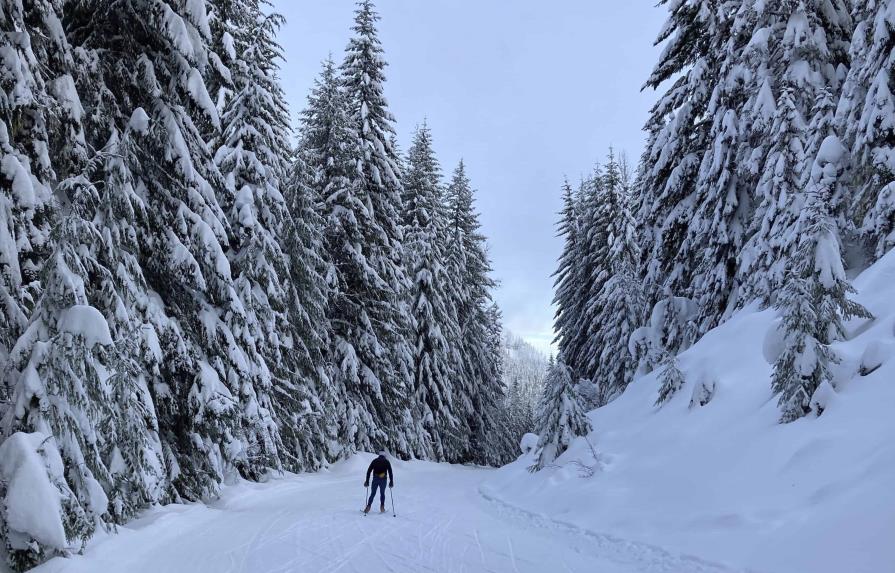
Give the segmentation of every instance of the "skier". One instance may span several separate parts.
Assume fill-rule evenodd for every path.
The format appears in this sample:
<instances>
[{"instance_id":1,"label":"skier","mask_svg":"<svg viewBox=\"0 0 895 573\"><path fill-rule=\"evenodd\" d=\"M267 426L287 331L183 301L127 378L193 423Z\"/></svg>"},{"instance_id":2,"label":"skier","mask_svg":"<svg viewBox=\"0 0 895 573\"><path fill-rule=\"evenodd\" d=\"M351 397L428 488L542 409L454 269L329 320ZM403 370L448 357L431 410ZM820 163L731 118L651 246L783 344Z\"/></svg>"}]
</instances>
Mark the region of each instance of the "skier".
<instances>
[{"instance_id":1,"label":"skier","mask_svg":"<svg viewBox=\"0 0 895 573\"><path fill-rule=\"evenodd\" d=\"M379 450L377 457L370 464L366 473L365 487L370 486L370 474L373 473L372 491L367 503L364 513L369 513L378 488L380 491L381 512L385 512L385 496L386 476L388 476L389 482L389 488L394 487L394 483L392 469L390 462L386 459L386 451Z\"/></svg>"}]
</instances>

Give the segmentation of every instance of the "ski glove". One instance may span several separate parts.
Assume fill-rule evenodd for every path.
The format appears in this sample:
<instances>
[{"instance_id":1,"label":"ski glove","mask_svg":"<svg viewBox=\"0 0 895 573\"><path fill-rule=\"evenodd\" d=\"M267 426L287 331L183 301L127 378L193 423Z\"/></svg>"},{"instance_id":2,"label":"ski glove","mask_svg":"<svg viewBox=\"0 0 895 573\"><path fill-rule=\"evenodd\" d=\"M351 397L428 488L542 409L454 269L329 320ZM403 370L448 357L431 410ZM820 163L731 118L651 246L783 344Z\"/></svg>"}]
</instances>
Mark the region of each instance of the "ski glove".
<instances>
[{"instance_id":1,"label":"ski glove","mask_svg":"<svg viewBox=\"0 0 895 573\"><path fill-rule=\"evenodd\" d=\"M364 482L364 487L369 487L369 482L367 481Z\"/></svg>"},{"instance_id":2,"label":"ski glove","mask_svg":"<svg viewBox=\"0 0 895 573\"><path fill-rule=\"evenodd\" d=\"M389 485L390 488L393 488L394 487L394 483L392 481Z\"/></svg>"}]
</instances>

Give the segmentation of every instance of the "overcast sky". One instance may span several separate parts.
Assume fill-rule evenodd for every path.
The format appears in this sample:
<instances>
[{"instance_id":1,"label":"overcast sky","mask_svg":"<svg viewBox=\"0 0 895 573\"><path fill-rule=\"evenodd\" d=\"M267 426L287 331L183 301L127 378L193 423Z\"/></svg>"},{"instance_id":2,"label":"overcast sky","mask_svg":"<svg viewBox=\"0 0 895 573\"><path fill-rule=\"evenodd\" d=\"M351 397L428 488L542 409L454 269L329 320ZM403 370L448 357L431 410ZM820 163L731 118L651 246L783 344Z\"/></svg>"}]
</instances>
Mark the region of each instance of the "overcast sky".
<instances>
[{"instance_id":1,"label":"overcast sky","mask_svg":"<svg viewBox=\"0 0 895 573\"><path fill-rule=\"evenodd\" d=\"M378 0L379 28L388 63L386 90L402 148L407 149L414 127L425 118L431 128L438 156L447 177L462 156L477 192L478 205L500 287L496 294L508 329L546 351L552 338L552 273L562 244L555 234L556 213L560 206L560 186L565 174L574 182L604 156L611 145L637 159L643 143L641 128L656 96L652 91L639 92L659 53L652 43L664 19L665 9L654 7L655 0ZM329 52L340 62L353 18L354 0L274 0L274 7L288 19L280 38L286 54L282 77L293 114L303 108L309 88Z\"/></svg>"}]
</instances>

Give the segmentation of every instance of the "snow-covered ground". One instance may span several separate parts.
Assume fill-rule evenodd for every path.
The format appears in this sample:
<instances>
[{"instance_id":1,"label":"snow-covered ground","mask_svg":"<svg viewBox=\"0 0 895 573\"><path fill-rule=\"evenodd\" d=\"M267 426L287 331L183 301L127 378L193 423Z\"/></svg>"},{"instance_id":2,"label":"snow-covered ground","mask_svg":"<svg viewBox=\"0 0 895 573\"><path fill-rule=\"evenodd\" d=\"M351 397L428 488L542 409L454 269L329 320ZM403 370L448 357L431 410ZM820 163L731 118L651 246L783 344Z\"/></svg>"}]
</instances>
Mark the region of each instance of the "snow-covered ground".
<instances>
[{"instance_id":1,"label":"snow-covered ground","mask_svg":"<svg viewBox=\"0 0 895 573\"><path fill-rule=\"evenodd\" d=\"M676 555L655 547L582 530L528 513L482 495L480 484L494 475L494 470L420 462L395 462L395 502L397 515L375 513L362 517L363 475L371 456L361 454L322 473L289 477L264 484L243 483L226 488L223 498L212 505L175 505L155 509L119 530L119 534L95 539L84 556L54 559L35 569L33 573L174 573L401 572L475 572L724 573L730 569L692 557Z\"/></svg>"},{"instance_id":2,"label":"snow-covered ground","mask_svg":"<svg viewBox=\"0 0 895 573\"><path fill-rule=\"evenodd\" d=\"M779 410L770 390L771 362L777 351L774 312L747 309L708 334L679 358L688 383L661 409L653 405L660 385L654 374L635 381L618 400L589 414L594 428L591 438L599 460L581 438L556 462L562 466L531 475L525 469L534 461L530 455L493 473L481 488L487 495L582 530L606 532L625 538L769 573L895 573L895 277L894 250L854 280L860 302L872 311L876 320L849 323L850 339L835 346L843 361L836 368L837 389L820 418L808 417L786 425L778 424ZM690 405L701 383L714 389L714 396L706 406ZM594 476L583 480L573 460L595 467Z\"/></svg>"}]
</instances>

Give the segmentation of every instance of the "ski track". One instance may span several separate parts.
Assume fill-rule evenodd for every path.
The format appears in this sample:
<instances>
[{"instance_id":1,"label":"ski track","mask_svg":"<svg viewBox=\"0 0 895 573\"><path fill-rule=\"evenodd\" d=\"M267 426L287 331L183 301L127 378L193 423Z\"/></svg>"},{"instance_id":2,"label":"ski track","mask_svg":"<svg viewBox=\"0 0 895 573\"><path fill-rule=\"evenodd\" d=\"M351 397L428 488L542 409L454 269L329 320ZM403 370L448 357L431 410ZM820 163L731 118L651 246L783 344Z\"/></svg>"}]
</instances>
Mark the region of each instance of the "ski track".
<instances>
[{"instance_id":1,"label":"ski track","mask_svg":"<svg viewBox=\"0 0 895 573\"><path fill-rule=\"evenodd\" d=\"M265 484L242 484L226 489L222 499L208 506L196 505L162 507L119 529L119 534L96 539L83 556L53 559L32 573L288 573L309 572L332 573L376 572L399 573L423 572L446 573L536 573L555 571L582 573L731 573L738 571L691 556L674 554L661 548L590 531L512 506L481 487L490 470L417 462L395 464L397 518L393 518L388 496L386 514L376 510L364 518L355 507L368 457L361 456L323 473L290 477Z\"/></svg>"}]
</instances>

